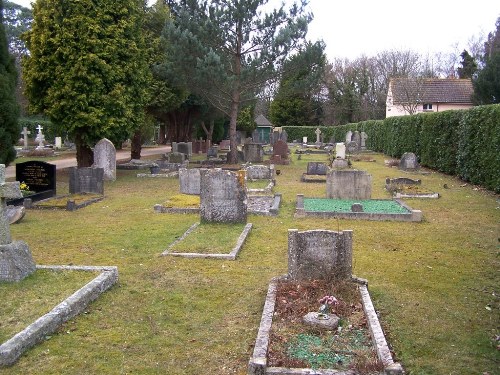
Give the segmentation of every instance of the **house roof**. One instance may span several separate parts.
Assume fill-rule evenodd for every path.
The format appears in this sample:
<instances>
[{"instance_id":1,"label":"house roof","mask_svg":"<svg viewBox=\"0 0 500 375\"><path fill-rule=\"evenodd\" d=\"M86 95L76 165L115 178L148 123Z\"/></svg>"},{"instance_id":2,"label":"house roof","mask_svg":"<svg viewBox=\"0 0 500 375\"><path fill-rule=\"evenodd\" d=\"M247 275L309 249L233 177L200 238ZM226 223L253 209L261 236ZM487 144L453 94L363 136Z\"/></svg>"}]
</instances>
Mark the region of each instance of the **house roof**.
<instances>
[{"instance_id":1,"label":"house roof","mask_svg":"<svg viewBox=\"0 0 500 375\"><path fill-rule=\"evenodd\" d=\"M473 85L471 79L428 79L392 78L390 84L394 104L414 102L416 98L419 103L445 103L468 104L472 104Z\"/></svg>"},{"instance_id":2,"label":"house roof","mask_svg":"<svg viewBox=\"0 0 500 375\"><path fill-rule=\"evenodd\" d=\"M264 116L261 114L254 119L256 120L254 120L257 126L273 126L271 122Z\"/></svg>"}]
</instances>

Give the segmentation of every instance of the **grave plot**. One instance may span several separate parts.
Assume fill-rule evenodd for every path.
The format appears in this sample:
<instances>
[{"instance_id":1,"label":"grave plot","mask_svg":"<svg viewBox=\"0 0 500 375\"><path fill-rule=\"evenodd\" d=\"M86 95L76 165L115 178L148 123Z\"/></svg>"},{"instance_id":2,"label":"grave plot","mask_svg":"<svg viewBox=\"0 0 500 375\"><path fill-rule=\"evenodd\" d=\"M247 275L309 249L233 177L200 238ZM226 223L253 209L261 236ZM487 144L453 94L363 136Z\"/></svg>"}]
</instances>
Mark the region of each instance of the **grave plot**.
<instances>
[{"instance_id":1,"label":"grave plot","mask_svg":"<svg viewBox=\"0 0 500 375\"><path fill-rule=\"evenodd\" d=\"M41 268L55 270L78 270L99 272L99 275L50 311L23 330L15 335L0 346L0 366L9 366L16 362L23 352L35 345L57 330L60 325L82 312L90 302L94 300L102 293L111 287L117 281L118 275L116 267L95 267L35 266L28 244L23 241L12 241L6 213L6 198L15 198L21 196L20 186L19 182L5 182L5 166L0 163L0 282L11 283L22 283L31 275L36 279L35 270ZM16 288L11 286L11 290Z\"/></svg>"},{"instance_id":2,"label":"grave plot","mask_svg":"<svg viewBox=\"0 0 500 375\"><path fill-rule=\"evenodd\" d=\"M385 187L388 192L391 193L394 198L430 198L434 199L439 198L439 193L434 192L429 190L422 186L420 178L416 180L412 179L403 177L397 178L387 178L386 181Z\"/></svg>"},{"instance_id":3,"label":"grave plot","mask_svg":"<svg viewBox=\"0 0 500 375\"><path fill-rule=\"evenodd\" d=\"M81 192L83 193L72 194L50 198L37 202L29 206L29 208L38 209L61 209L69 211L74 211L88 206L92 204L100 201L104 199L104 195L94 193Z\"/></svg>"},{"instance_id":4,"label":"grave plot","mask_svg":"<svg viewBox=\"0 0 500 375\"><path fill-rule=\"evenodd\" d=\"M170 245L162 254L164 256L176 256L192 258L211 258L218 259L235 260L252 228L252 223L242 224L198 223L194 224L180 237Z\"/></svg>"},{"instance_id":5,"label":"grave plot","mask_svg":"<svg viewBox=\"0 0 500 375\"><path fill-rule=\"evenodd\" d=\"M295 217L313 216L321 218L334 218L355 219L381 221L401 221L420 222L422 219L422 211L413 209L403 202L397 199L342 199L320 198L306 198L302 195L298 193L296 206Z\"/></svg>"},{"instance_id":6,"label":"grave plot","mask_svg":"<svg viewBox=\"0 0 500 375\"><path fill-rule=\"evenodd\" d=\"M56 195L56 167L55 165L40 161L30 161L16 164L16 181L18 181L22 184L21 196L17 198L12 198L7 200L7 204L16 206L25 204L24 200L28 199L27 204L52 197Z\"/></svg>"},{"instance_id":7,"label":"grave plot","mask_svg":"<svg viewBox=\"0 0 500 375\"><path fill-rule=\"evenodd\" d=\"M269 165L249 165L245 167L246 175L246 185L247 193L271 194L275 185L275 172L276 174L274 163Z\"/></svg>"},{"instance_id":8,"label":"grave plot","mask_svg":"<svg viewBox=\"0 0 500 375\"><path fill-rule=\"evenodd\" d=\"M326 163L322 162L308 162L307 167L307 172L302 174L301 179L302 182L311 183L317 182L321 183L325 183L328 170Z\"/></svg>"},{"instance_id":9,"label":"grave plot","mask_svg":"<svg viewBox=\"0 0 500 375\"><path fill-rule=\"evenodd\" d=\"M266 374L299 375L313 374L320 375L365 373L376 374L391 374L398 375L403 373L401 365L393 360L368 291L367 281L352 276L352 231L337 232L324 230L315 230L300 232L296 230L289 230L288 239L288 274L273 279L269 285L253 353L248 366L248 375Z\"/></svg>"}]
</instances>

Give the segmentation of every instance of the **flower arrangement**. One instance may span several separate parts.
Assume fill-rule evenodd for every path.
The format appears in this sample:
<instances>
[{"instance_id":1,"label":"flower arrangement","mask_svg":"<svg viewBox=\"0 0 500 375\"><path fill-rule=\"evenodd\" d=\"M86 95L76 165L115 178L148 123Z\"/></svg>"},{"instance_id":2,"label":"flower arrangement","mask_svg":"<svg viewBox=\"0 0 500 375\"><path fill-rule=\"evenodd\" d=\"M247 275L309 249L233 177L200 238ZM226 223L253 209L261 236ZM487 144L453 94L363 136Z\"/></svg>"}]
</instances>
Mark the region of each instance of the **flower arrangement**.
<instances>
[{"instance_id":1,"label":"flower arrangement","mask_svg":"<svg viewBox=\"0 0 500 375\"><path fill-rule=\"evenodd\" d=\"M23 196L28 196L33 194L35 193L29 190L29 187L24 181L20 183L20 189Z\"/></svg>"},{"instance_id":2,"label":"flower arrangement","mask_svg":"<svg viewBox=\"0 0 500 375\"><path fill-rule=\"evenodd\" d=\"M318 310L318 318L322 319L326 319L328 318L331 311L332 306L336 306L339 302L334 296L325 295L325 296L321 298L318 302L321 304L319 309Z\"/></svg>"}]
</instances>

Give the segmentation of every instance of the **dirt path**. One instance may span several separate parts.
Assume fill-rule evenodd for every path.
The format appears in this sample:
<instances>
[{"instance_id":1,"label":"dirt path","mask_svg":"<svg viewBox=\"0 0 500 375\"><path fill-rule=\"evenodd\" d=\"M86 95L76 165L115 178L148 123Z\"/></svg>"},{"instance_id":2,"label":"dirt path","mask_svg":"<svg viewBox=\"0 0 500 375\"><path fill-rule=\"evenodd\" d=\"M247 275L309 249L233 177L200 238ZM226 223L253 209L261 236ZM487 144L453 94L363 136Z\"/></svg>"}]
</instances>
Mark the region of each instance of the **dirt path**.
<instances>
[{"instance_id":1,"label":"dirt path","mask_svg":"<svg viewBox=\"0 0 500 375\"><path fill-rule=\"evenodd\" d=\"M160 147L148 148L143 148L141 152L141 157L163 154L170 151L171 147L169 146L158 146ZM64 169L75 166L77 165L75 156L70 158L55 160L50 161L50 164L55 164L57 169ZM116 154L116 161L130 160L130 150L118 150ZM15 165L12 165L6 168L6 178L10 178L15 177Z\"/></svg>"}]
</instances>

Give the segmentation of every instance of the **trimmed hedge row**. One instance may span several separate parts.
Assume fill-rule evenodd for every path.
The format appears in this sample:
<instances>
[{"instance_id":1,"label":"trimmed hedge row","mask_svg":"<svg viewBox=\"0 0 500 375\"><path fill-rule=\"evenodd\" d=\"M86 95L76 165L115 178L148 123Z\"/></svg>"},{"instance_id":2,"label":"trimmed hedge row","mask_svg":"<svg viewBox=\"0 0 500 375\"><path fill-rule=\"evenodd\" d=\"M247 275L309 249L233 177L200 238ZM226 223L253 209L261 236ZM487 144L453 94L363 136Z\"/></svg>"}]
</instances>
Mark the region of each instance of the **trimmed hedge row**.
<instances>
[{"instance_id":1,"label":"trimmed hedge row","mask_svg":"<svg viewBox=\"0 0 500 375\"><path fill-rule=\"evenodd\" d=\"M318 128L323 132L325 141L333 138L335 142L344 141L347 131L363 131L368 134L367 147L375 151L380 152L399 159L406 152L414 152L422 165L441 172L457 176L469 182L483 186L496 192L500 192L500 104L480 106L466 110L448 111L436 113L428 113L409 116L390 117L384 120L373 120L333 127L322 126ZM314 132L317 127L290 127L284 126L290 140L296 139L301 140L303 136L307 136L309 140L315 140L316 136Z\"/></svg>"}]
</instances>

